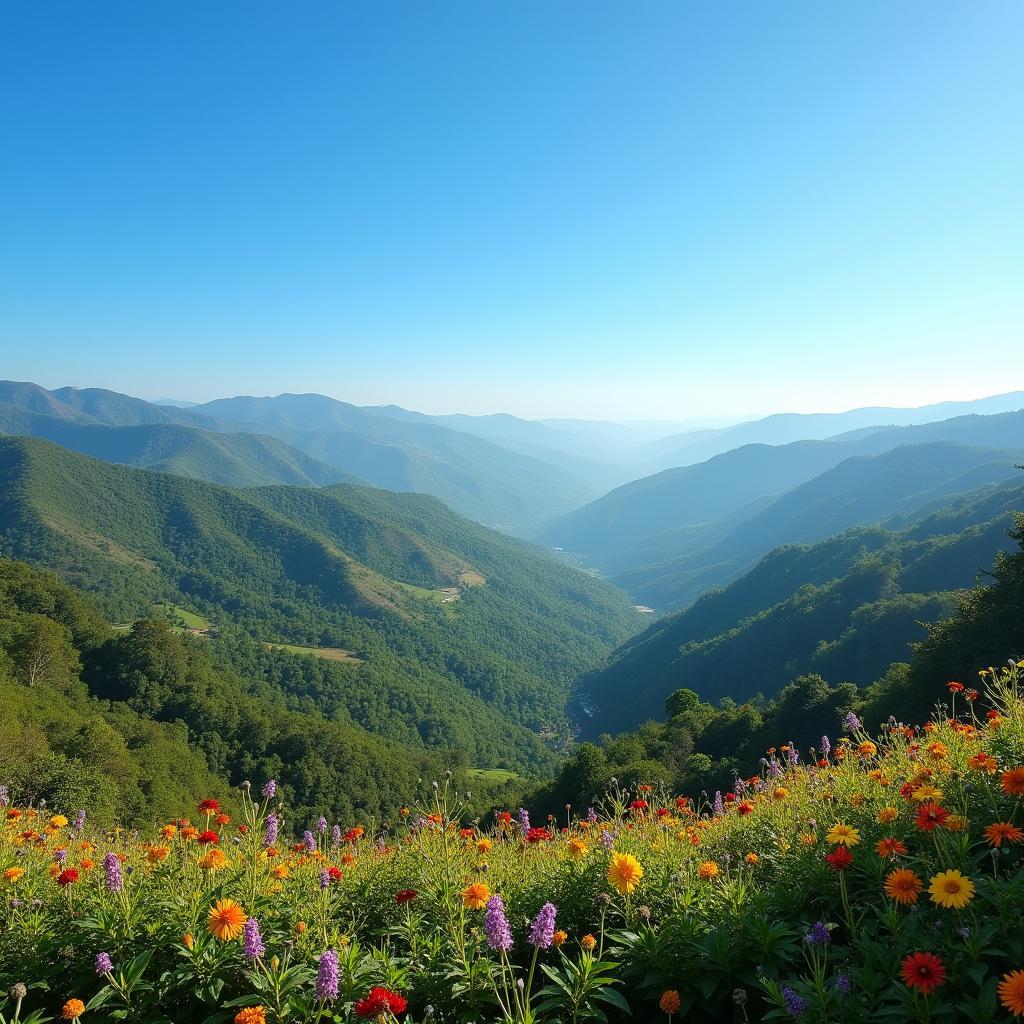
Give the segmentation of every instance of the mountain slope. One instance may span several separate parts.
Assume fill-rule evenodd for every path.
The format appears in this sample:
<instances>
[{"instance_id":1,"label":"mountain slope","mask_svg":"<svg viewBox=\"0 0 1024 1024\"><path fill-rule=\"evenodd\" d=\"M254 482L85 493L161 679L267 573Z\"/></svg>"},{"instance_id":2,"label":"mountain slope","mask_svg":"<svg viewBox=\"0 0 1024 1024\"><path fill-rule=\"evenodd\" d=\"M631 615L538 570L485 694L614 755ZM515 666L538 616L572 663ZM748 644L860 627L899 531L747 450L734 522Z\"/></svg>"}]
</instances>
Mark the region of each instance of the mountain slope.
<instances>
[{"instance_id":1,"label":"mountain slope","mask_svg":"<svg viewBox=\"0 0 1024 1024\"><path fill-rule=\"evenodd\" d=\"M907 658L910 643L924 638L919 621L940 618L954 607L954 590L970 586L998 552L1013 547L1008 536L1013 512L1024 507L1024 486L1006 485L980 489L952 503L949 508L895 531L877 527L851 529L811 546L781 546L764 557L756 567L722 590L708 593L687 610L661 620L620 648L604 669L581 680L578 694L587 733L622 730L660 713L668 693L687 686L709 702L727 694L740 700L761 691L770 695L795 676L812 671L838 680L866 684L881 676L890 662Z\"/></svg>"},{"instance_id":2,"label":"mountain slope","mask_svg":"<svg viewBox=\"0 0 1024 1024\"><path fill-rule=\"evenodd\" d=\"M940 423L881 430L844 439L802 441L778 446L748 445L691 466L667 470L620 487L596 501L534 531L533 536L542 543L572 551L609 575L689 553L675 545L671 532L686 527L713 525L725 517L747 518L764 508L770 498L779 497L851 457L882 454L899 446L948 441L972 446L1024 450L1024 411L993 416L965 416ZM707 543L702 531L696 531L693 545ZM664 547L656 538L666 534Z\"/></svg>"},{"instance_id":3,"label":"mountain slope","mask_svg":"<svg viewBox=\"0 0 1024 1024\"><path fill-rule=\"evenodd\" d=\"M564 731L566 701L573 678L633 632L638 619L623 594L610 586L563 566L529 546L462 519L428 496L395 494L363 487L229 489L199 481L101 463L34 439L0 438L0 554L53 568L71 582L100 594L108 611L123 620L147 613L159 601L191 607L224 631L244 633L236 656L266 672L288 656L253 653L260 641L355 651L359 663L331 668L331 709L393 739L467 751L481 762L521 768L551 760L539 734ZM295 687L309 686L309 673Z\"/></svg>"},{"instance_id":4,"label":"mountain slope","mask_svg":"<svg viewBox=\"0 0 1024 1024\"><path fill-rule=\"evenodd\" d=\"M0 401L0 433L47 439L72 450L106 461L198 478L228 485L246 487L282 484L317 486L343 482L357 482L351 475L314 459L274 438L262 435L216 433L174 423L110 426L37 413Z\"/></svg>"},{"instance_id":5,"label":"mountain slope","mask_svg":"<svg viewBox=\"0 0 1024 1024\"><path fill-rule=\"evenodd\" d=\"M1021 453L940 442L901 446L877 456L860 456L846 460L796 488L714 537L707 529L701 539L708 543L696 547L693 536L681 534L651 538L649 548L668 557L662 562L635 568L614 576L613 580L644 604L665 609L684 607L709 588L724 585L747 569L772 548L789 543L809 543L857 525L875 522L891 515L912 513L946 501L950 496L1014 478ZM672 558L673 549L684 552Z\"/></svg>"}]
</instances>

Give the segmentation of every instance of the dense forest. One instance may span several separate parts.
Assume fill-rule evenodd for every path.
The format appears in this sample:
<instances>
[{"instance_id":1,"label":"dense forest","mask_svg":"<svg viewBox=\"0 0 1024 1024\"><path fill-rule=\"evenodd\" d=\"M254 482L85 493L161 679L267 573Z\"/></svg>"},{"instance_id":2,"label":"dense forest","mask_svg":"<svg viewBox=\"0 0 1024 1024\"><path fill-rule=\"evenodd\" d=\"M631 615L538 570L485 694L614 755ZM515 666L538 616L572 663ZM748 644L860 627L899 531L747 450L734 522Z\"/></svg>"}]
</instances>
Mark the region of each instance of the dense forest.
<instances>
[{"instance_id":1,"label":"dense forest","mask_svg":"<svg viewBox=\"0 0 1024 1024\"><path fill-rule=\"evenodd\" d=\"M1024 656L1024 514L1017 513L1009 536L1015 549L997 554L989 582L957 594L950 614L929 625L925 638L914 645L910 663L894 663L872 684L861 689L850 683L831 684L818 674L801 674L769 701L760 696L738 703L727 696L712 704L687 687L671 692L664 703L664 720L648 722L634 731L581 744L553 781L533 792L529 799L551 813L596 802L601 794L640 783L665 785L670 792L698 794L730 789L736 778L756 774L761 758L784 737L806 756L810 748L820 751L822 733L836 739L851 712L873 732L891 715L905 722L926 721L949 680L960 682L968 689L977 682L979 670Z\"/></svg>"}]
</instances>

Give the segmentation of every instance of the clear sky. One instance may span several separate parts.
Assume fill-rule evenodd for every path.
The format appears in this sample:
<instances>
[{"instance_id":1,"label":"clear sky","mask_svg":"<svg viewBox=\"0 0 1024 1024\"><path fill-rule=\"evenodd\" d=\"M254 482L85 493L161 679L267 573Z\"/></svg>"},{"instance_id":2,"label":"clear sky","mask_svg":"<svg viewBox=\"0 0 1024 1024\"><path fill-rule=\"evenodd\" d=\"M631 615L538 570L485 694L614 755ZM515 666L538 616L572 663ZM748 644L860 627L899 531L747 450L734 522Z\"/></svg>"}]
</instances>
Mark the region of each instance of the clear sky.
<instances>
[{"instance_id":1,"label":"clear sky","mask_svg":"<svg viewBox=\"0 0 1024 1024\"><path fill-rule=\"evenodd\" d=\"M820 410L974 397L1024 387L1024 10L1019 0L886 0L712 3L585 0L314 2L270 0L8 0L0 6L0 376L197 400L228 394L318 391L361 404L393 402L426 411L684 419L718 414Z\"/></svg>"}]
</instances>

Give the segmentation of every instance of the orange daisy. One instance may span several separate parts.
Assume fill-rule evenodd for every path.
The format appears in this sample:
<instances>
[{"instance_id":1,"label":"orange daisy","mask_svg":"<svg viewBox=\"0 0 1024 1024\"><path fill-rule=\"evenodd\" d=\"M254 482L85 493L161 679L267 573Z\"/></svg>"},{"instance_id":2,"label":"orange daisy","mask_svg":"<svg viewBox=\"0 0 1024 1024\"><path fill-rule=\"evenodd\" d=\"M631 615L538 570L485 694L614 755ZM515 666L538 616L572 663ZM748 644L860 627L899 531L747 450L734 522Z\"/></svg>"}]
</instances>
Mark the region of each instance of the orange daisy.
<instances>
[{"instance_id":1,"label":"orange daisy","mask_svg":"<svg viewBox=\"0 0 1024 1024\"><path fill-rule=\"evenodd\" d=\"M208 915L208 927L211 934L221 941L231 941L237 938L241 933L248 916L236 901L229 899L222 899L215 902Z\"/></svg>"},{"instance_id":2,"label":"orange daisy","mask_svg":"<svg viewBox=\"0 0 1024 1024\"><path fill-rule=\"evenodd\" d=\"M916 903L923 888L923 880L913 871L909 869L897 869L888 874L884 883L884 888L887 896L902 904L908 905Z\"/></svg>"},{"instance_id":3,"label":"orange daisy","mask_svg":"<svg viewBox=\"0 0 1024 1024\"><path fill-rule=\"evenodd\" d=\"M1024 841L1024 831L1008 822L999 822L988 825L984 830L984 834L987 841L992 847L1001 847L1003 842L1012 843L1019 843Z\"/></svg>"}]
</instances>

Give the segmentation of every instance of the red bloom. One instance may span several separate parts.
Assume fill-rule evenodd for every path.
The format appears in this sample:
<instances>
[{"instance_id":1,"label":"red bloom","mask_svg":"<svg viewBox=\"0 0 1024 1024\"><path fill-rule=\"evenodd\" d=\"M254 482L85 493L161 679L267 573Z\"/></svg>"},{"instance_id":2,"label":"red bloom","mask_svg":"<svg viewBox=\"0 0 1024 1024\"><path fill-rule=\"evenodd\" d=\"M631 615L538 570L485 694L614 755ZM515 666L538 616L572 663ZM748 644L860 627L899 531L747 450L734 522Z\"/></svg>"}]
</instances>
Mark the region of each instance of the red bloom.
<instances>
[{"instance_id":1,"label":"red bloom","mask_svg":"<svg viewBox=\"0 0 1024 1024\"><path fill-rule=\"evenodd\" d=\"M214 814L220 812L220 804L216 799L208 798L200 802L197 809L203 813Z\"/></svg>"},{"instance_id":2,"label":"red bloom","mask_svg":"<svg viewBox=\"0 0 1024 1024\"><path fill-rule=\"evenodd\" d=\"M214 830L206 830L197 837L197 842L204 845L215 845L219 843L219 836Z\"/></svg>"},{"instance_id":3,"label":"red bloom","mask_svg":"<svg viewBox=\"0 0 1024 1024\"><path fill-rule=\"evenodd\" d=\"M829 854L825 855L825 860L833 870L840 871L845 871L853 862L853 854L844 846L838 846Z\"/></svg>"},{"instance_id":4,"label":"red bloom","mask_svg":"<svg viewBox=\"0 0 1024 1024\"><path fill-rule=\"evenodd\" d=\"M506 811L502 811L497 814L497 820L503 825L511 824L512 816L510 812Z\"/></svg>"},{"instance_id":5,"label":"red bloom","mask_svg":"<svg viewBox=\"0 0 1024 1024\"><path fill-rule=\"evenodd\" d=\"M59 886L66 887L78 881L79 876L77 870L73 868L69 868L64 870L58 875L56 881Z\"/></svg>"},{"instance_id":6,"label":"red bloom","mask_svg":"<svg viewBox=\"0 0 1024 1024\"><path fill-rule=\"evenodd\" d=\"M328 869L328 875L332 881L338 881L343 877L343 873L341 869L335 866L330 866Z\"/></svg>"},{"instance_id":7,"label":"red bloom","mask_svg":"<svg viewBox=\"0 0 1024 1024\"><path fill-rule=\"evenodd\" d=\"M416 890L408 889L398 890L395 896L396 903L400 905L408 902L414 899L418 894Z\"/></svg>"},{"instance_id":8,"label":"red bloom","mask_svg":"<svg viewBox=\"0 0 1024 1024\"><path fill-rule=\"evenodd\" d=\"M667 808L658 808L656 813L659 818L667 817L670 813Z\"/></svg>"},{"instance_id":9,"label":"red bloom","mask_svg":"<svg viewBox=\"0 0 1024 1024\"><path fill-rule=\"evenodd\" d=\"M731 803L735 801L736 797L733 792L727 792L724 798L726 803Z\"/></svg>"},{"instance_id":10,"label":"red bloom","mask_svg":"<svg viewBox=\"0 0 1024 1024\"><path fill-rule=\"evenodd\" d=\"M930 831L942 826L949 817L949 812L938 804L932 801L924 802L919 808L916 817L916 824L919 829L926 831Z\"/></svg>"},{"instance_id":11,"label":"red bloom","mask_svg":"<svg viewBox=\"0 0 1024 1024\"><path fill-rule=\"evenodd\" d=\"M553 835L547 829L539 827L535 827L528 830L525 837L527 843L538 843L553 839Z\"/></svg>"},{"instance_id":12,"label":"red bloom","mask_svg":"<svg viewBox=\"0 0 1024 1024\"><path fill-rule=\"evenodd\" d=\"M407 1000L400 995L382 987L373 987L365 997L355 1002L353 1008L356 1016L369 1019L381 1016L387 1011L396 1016L404 1012L407 1006Z\"/></svg>"},{"instance_id":13,"label":"red bloom","mask_svg":"<svg viewBox=\"0 0 1024 1024\"><path fill-rule=\"evenodd\" d=\"M952 693L963 692L965 688L963 684L956 681L952 681L947 684L948 691Z\"/></svg>"},{"instance_id":14,"label":"red bloom","mask_svg":"<svg viewBox=\"0 0 1024 1024\"><path fill-rule=\"evenodd\" d=\"M737 813L741 815L747 815L753 811L753 805L748 801L742 801L737 806Z\"/></svg>"},{"instance_id":15,"label":"red bloom","mask_svg":"<svg viewBox=\"0 0 1024 1024\"><path fill-rule=\"evenodd\" d=\"M641 812L647 809L649 805L647 801L642 799L633 800L629 805L629 809L635 811Z\"/></svg>"},{"instance_id":16,"label":"red bloom","mask_svg":"<svg viewBox=\"0 0 1024 1024\"><path fill-rule=\"evenodd\" d=\"M902 962L901 973L904 981L908 987L915 988L926 994L944 983L946 978L945 968L940 958L929 952L917 952L907 956Z\"/></svg>"}]
</instances>

